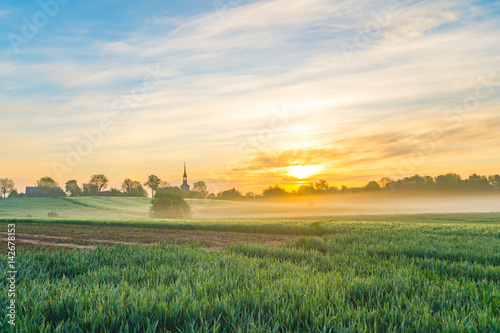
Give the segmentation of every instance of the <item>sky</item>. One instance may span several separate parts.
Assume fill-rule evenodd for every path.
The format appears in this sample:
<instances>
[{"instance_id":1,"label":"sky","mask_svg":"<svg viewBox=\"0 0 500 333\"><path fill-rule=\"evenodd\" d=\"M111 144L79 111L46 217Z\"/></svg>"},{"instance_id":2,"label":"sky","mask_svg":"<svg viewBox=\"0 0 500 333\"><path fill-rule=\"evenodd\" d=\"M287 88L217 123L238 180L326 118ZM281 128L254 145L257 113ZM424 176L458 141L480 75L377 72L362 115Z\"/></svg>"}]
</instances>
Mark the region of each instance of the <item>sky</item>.
<instances>
[{"instance_id":1,"label":"sky","mask_svg":"<svg viewBox=\"0 0 500 333\"><path fill-rule=\"evenodd\" d=\"M454 172L466 177L473 173L500 174L500 3L496 1L397 1L319 0L115 1L78 1L72 0L0 1L0 178L13 178L21 191L43 176L51 176L61 185L73 178L84 184L93 174L102 173L110 177L110 186L119 188L124 177L145 181L151 173L175 185L181 184L183 163L187 162L189 183L203 179L214 193L229 188L258 192L271 183L291 188L324 178L332 185L360 186L383 177L400 178L414 174L431 175Z\"/></svg>"}]
</instances>

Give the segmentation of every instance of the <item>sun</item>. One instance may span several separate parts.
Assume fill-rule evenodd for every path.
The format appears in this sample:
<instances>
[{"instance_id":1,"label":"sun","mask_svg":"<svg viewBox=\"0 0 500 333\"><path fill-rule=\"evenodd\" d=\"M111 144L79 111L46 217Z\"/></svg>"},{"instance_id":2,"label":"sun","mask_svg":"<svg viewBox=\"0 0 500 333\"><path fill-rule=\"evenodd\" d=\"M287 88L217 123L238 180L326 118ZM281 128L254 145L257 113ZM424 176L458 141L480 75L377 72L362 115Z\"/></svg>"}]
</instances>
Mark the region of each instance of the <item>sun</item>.
<instances>
[{"instance_id":1,"label":"sun","mask_svg":"<svg viewBox=\"0 0 500 333\"><path fill-rule=\"evenodd\" d=\"M309 177L319 172L322 169L318 166L307 166L300 165L296 166L292 166L287 168L287 171L290 176L300 179L304 179Z\"/></svg>"}]
</instances>

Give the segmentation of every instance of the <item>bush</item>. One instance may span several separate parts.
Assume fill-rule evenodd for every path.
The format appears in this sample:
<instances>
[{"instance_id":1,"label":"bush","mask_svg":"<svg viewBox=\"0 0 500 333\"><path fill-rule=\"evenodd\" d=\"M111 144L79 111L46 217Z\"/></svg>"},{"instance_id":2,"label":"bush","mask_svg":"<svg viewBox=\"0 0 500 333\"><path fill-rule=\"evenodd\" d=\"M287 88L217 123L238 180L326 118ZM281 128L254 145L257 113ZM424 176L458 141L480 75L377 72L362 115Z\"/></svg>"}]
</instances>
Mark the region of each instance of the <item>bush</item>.
<instances>
[{"instance_id":1,"label":"bush","mask_svg":"<svg viewBox=\"0 0 500 333\"><path fill-rule=\"evenodd\" d=\"M19 194L17 191L17 189L16 191L15 189L11 191L8 197L9 198L14 198L20 195Z\"/></svg>"},{"instance_id":2,"label":"bush","mask_svg":"<svg viewBox=\"0 0 500 333\"><path fill-rule=\"evenodd\" d=\"M59 215L56 211L52 211L48 213L47 216L51 218L55 218L59 217Z\"/></svg>"},{"instance_id":3,"label":"bush","mask_svg":"<svg viewBox=\"0 0 500 333\"><path fill-rule=\"evenodd\" d=\"M180 194L175 192L168 189L163 190L158 190L155 194L151 201L150 215L154 218L186 218L191 216L191 209L189 205Z\"/></svg>"},{"instance_id":4,"label":"bush","mask_svg":"<svg viewBox=\"0 0 500 333\"><path fill-rule=\"evenodd\" d=\"M109 193L110 196L122 196L125 194L119 190L115 188L111 188L110 192Z\"/></svg>"}]
</instances>

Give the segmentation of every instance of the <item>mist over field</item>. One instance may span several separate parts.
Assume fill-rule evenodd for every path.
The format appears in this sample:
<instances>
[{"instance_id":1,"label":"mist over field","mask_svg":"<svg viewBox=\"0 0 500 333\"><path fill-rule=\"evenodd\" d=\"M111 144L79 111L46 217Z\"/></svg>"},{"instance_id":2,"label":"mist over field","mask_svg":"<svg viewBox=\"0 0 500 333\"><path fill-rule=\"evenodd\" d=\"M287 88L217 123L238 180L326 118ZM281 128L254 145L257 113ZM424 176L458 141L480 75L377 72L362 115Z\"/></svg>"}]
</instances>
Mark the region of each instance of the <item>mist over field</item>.
<instances>
[{"instance_id":1,"label":"mist over field","mask_svg":"<svg viewBox=\"0 0 500 333\"><path fill-rule=\"evenodd\" d=\"M314 218L344 215L413 214L428 213L475 213L500 212L500 195L454 196L414 196L353 194L340 196L303 198L285 201L255 201L251 202L243 201L210 200L198 199L185 199L192 206L192 219L265 219ZM80 197L78 198L34 198L7 200L0 200L0 217L4 218L9 217L21 218L32 217L47 217L48 212L55 211L60 217L77 218L120 218L145 219L149 218L150 198L102 197Z\"/></svg>"},{"instance_id":2,"label":"mist over field","mask_svg":"<svg viewBox=\"0 0 500 333\"><path fill-rule=\"evenodd\" d=\"M392 196L358 195L349 196L321 197L312 197L299 200L280 202L232 202L228 201L218 202L209 201L205 204L198 202L192 205L193 209L193 217L200 218L271 218L314 217L342 215L358 215L397 214L442 213L500 212L500 195L464 196Z\"/></svg>"}]
</instances>

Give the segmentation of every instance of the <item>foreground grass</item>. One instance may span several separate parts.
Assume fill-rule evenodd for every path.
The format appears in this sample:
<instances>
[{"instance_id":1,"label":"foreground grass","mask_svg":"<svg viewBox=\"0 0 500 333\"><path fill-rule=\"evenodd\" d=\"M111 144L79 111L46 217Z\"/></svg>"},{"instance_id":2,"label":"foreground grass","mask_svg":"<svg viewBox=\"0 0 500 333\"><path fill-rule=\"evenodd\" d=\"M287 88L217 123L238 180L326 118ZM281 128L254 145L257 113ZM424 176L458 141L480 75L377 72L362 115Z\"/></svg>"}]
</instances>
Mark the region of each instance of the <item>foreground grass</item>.
<instances>
[{"instance_id":1,"label":"foreground grass","mask_svg":"<svg viewBox=\"0 0 500 333\"><path fill-rule=\"evenodd\" d=\"M104 332L108 331L145 332L163 331L208 332L280 332L377 331L381 332L444 331L456 332L465 331L500 332L500 227L496 224L465 225L461 224L366 222L302 222L305 229L321 229L321 237L304 237L277 248L253 245L235 245L222 252L208 252L196 246L170 247L159 245L152 247L126 246L100 247L94 251L25 252L18 255L17 306L18 311L17 330L25 332ZM5 317L6 293L1 293L2 332L8 328ZM6 273L2 271L1 287L6 290Z\"/></svg>"}]
</instances>

